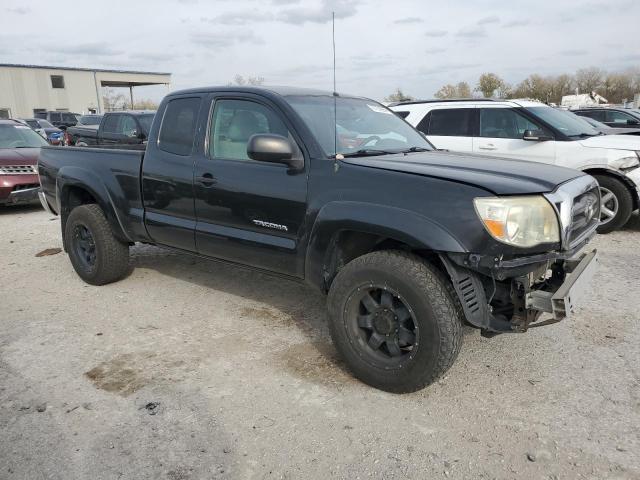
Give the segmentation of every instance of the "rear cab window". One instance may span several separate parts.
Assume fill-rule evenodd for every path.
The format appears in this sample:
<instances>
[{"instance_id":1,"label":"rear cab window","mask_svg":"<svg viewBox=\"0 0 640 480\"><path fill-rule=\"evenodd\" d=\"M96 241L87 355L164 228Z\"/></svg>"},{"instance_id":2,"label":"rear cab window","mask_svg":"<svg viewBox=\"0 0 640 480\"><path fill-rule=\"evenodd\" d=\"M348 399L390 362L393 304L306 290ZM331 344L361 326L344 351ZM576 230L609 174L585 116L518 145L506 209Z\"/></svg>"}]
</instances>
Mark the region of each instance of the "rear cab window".
<instances>
[{"instance_id":1,"label":"rear cab window","mask_svg":"<svg viewBox=\"0 0 640 480\"><path fill-rule=\"evenodd\" d=\"M158 138L158 148L168 153L183 156L189 156L192 151L198 115L201 102L201 97L186 97L173 99L169 101L163 115L162 121Z\"/></svg>"}]
</instances>

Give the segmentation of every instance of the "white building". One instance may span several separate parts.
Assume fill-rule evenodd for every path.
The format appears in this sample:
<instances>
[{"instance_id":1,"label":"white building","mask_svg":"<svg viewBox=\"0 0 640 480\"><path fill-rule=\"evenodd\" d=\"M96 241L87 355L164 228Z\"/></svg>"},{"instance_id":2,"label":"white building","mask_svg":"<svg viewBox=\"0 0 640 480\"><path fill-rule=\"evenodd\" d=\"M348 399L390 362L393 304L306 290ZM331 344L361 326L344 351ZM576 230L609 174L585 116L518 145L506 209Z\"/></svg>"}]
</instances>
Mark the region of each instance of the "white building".
<instances>
[{"instance_id":1,"label":"white building","mask_svg":"<svg viewBox=\"0 0 640 480\"><path fill-rule=\"evenodd\" d=\"M87 113L91 112L102 113L104 109L101 87L128 87L133 102L133 87L151 85L166 85L168 90L171 79L171 73L163 73L60 67L25 65L0 64L0 118L24 118L33 117L35 113L46 111L65 111L77 113Z\"/></svg>"}]
</instances>

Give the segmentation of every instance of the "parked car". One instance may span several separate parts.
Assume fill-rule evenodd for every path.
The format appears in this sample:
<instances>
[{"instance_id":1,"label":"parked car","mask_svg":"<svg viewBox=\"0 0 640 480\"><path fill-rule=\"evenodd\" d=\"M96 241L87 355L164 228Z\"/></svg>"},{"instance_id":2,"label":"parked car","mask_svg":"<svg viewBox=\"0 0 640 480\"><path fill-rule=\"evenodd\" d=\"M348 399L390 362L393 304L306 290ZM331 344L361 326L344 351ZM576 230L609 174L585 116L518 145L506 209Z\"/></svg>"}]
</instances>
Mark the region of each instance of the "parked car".
<instances>
[{"instance_id":1,"label":"parked car","mask_svg":"<svg viewBox=\"0 0 640 480\"><path fill-rule=\"evenodd\" d=\"M83 148L44 149L39 160L43 206L60 214L64 246L78 275L89 284L100 285L121 279L129 271L129 246L137 242L162 245L207 257L233 262L310 284L328 295L329 325L334 344L356 376L368 384L394 393L418 390L442 375L454 361L461 347L463 319L488 333L523 332L549 311L548 323L566 318L596 266L596 252L580 253L595 233L599 216L599 190L594 178L576 170L530 162L489 158L482 160L465 153L437 152L417 131L376 101L304 89L237 87L220 87L173 92L162 101L151 128L145 151ZM335 132L351 132L345 145Z\"/></svg>"},{"instance_id":2,"label":"parked car","mask_svg":"<svg viewBox=\"0 0 640 480\"><path fill-rule=\"evenodd\" d=\"M640 128L640 114L632 109L617 108L611 107L592 107L590 108L586 108L572 109L571 111L577 115L588 117L603 123L608 126L613 128L634 129Z\"/></svg>"},{"instance_id":3,"label":"parked car","mask_svg":"<svg viewBox=\"0 0 640 480\"><path fill-rule=\"evenodd\" d=\"M17 120L25 124L40 134L52 145L59 145L63 144L64 136L64 131L54 126L46 120L34 118L28 118L26 119L19 119Z\"/></svg>"},{"instance_id":4,"label":"parked car","mask_svg":"<svg viewBox=\"0 0 640 480\"><path fill-rule=\"evenodd\" d=\"M103 114L88 114L86 115L80 115L76 125L89 126L98 126L103 118Z\"/></svg>"},{"instance_id":5,"label":"parked car","mask_svg":"<svg viewBox=\"0 0 640 480\"><path fill-rule=\"evenodd\" d=\"M616 128L607 126L607 125L587 116L581 116L575 115L579 118L582 119L591 125L595 130L606 135L640 135L640 128Z\"/></svg>"},{"instance_id":6,"label":"parked car","mask_svg":"<svg viewBox=\"0 0 640 480\"><path fill-rule=\"evenodd\" d=\"M148 137L149 131L155 112L153 111L120 111L105 113L98 126L92 125L71 127L67 129L67 137L71 145L79 146L124 145L137 145L145 143Z\"/></svg>"},{"instance_id":7,"label":"parked car","mask_svg":"<svg viewBox=\"0 0 640 480\"><path fill-rule=\"evenodd\" d=\"M0 206L38 202L39 181L36 168L38 155L42 146L46 146L47 142L37 133L27 126L14 120L0 120Z\"/></svg>"},{"instance_id":8,"label":"parked car","mask_svg":"<svg viewBox=\"0 0 640 480\"><path fill-rule=\"evenodd\" d=\"M64 130L68 127L76 125L79 114L67 112L53 111L49 111L45 112L36 112L34 115L35 118L42 119L46 120L56 127L60 128Z\"/></svg>"},{"instance_id":9,"label":"parked car","mask_svg":"<svg viewBox=\"0 0 640 480\"><path fill-rule=\"evenodd\" d=\"M607 233L626 225L633 211L639 208L640 166L640 138L628 135L603 135L569 112L531 101L494 101L486 99L472 99L451 101L418 101L396 104L391 108L397 112L408 112L405 119L425 134L431 143L441 149L539 162L577 169L593 175L600 184L602 197L600 233Z\"/></svg>"}]
</instances>

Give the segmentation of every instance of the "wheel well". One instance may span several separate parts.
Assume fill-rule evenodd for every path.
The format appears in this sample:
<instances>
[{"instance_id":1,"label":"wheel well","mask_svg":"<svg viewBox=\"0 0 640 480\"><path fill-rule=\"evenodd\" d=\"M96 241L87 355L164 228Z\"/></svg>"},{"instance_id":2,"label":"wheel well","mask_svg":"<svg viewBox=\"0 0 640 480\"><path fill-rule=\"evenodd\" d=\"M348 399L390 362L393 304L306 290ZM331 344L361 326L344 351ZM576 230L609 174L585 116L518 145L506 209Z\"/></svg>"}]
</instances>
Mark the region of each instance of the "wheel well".
<instances>
[{"instance_id":1,"label":"wheel well","mask_svg":"<svg viewBox=\"0 0 640 480\"><path fill-rule=\"evenodd\" d=\"M84 188L75 186L69 186L63 192L61 203L61 211L60 215L63 240L64 242L64 235L67 218L73 209L81 205L98 203L93 195Z\"/></svg>"},{"instance_id":2,"label":"wheel well","mask_svg":"<svg viewBox=\"0 0 640 480\"><path fill-rule=\"evenodd\" d=\"M356 258L371 252L385 250L399 250L413 253L425 259L441 270L449 277L437 253L432 251L413 248L408 244L393 238L387 237L365 232L353 231L339 231L333 238L325 258L323 269L325 284L325 290L328 291L335 277L341 268Z\"/></svg>"},{"instance_id":3,"label":"wheel well","mask_svg":"<svg viewBox=\"0 0 640 480\"><path fill-rule=\"evenodd\" d=\"M594 168L590 169L584 170L584 172L590 175L601 175L610 177L616 179L620 181L624 184L631 194L633 202L633 210L637 210L640 206L638 202L638 196L635 187L631 181L623 175L606 169L600 168Z\"/></svg>"}]
</instances>

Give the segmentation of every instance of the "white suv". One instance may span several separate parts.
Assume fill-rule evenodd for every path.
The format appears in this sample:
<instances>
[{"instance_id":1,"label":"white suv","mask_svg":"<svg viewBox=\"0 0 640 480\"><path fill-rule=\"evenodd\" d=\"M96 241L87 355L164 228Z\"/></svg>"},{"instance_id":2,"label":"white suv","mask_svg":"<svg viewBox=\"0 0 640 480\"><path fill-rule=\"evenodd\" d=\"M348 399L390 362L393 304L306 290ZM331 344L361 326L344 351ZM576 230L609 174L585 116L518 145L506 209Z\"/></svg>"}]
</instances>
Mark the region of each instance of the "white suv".
<instances>
[{"instance_id":1,"label":"white suv","mask_svg":"<svg viewBox=\"0 0 640 480\"><path fill-rule=\"evenodd\" d=\"M607 233L623 226L629 219L631 213L639 207L640 187L640 137L624 135L602 135L586 122L574 114L532 101L497 101L485 99L463 100L413 101L393 104L389 107L423 133L436 148L457 151L554 164L584 171L594 176L600 183L602 198L600 233Z\"/></svg>"}]
</instances>

